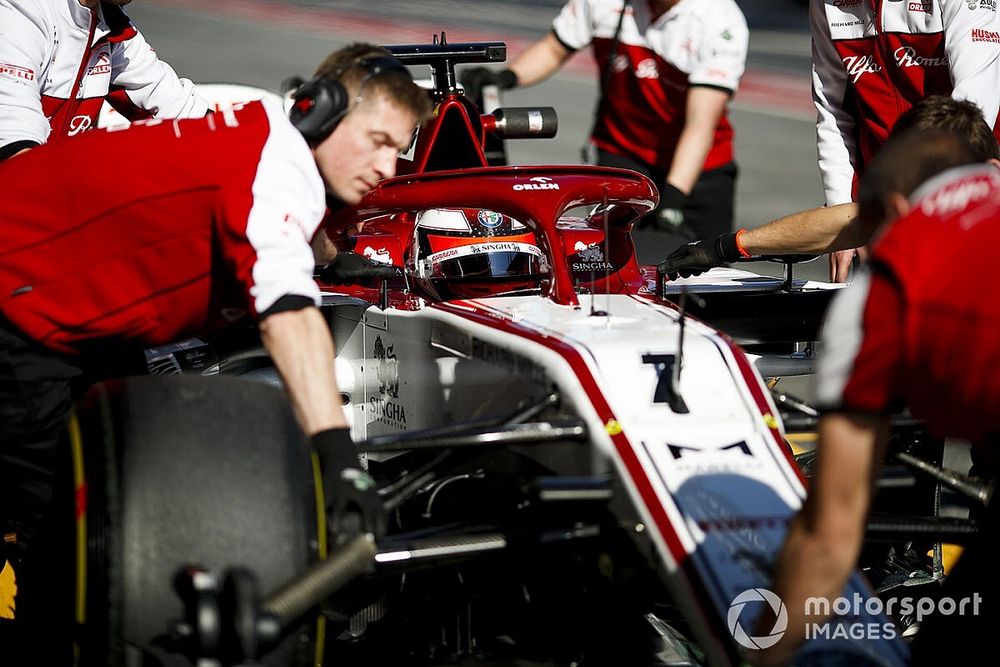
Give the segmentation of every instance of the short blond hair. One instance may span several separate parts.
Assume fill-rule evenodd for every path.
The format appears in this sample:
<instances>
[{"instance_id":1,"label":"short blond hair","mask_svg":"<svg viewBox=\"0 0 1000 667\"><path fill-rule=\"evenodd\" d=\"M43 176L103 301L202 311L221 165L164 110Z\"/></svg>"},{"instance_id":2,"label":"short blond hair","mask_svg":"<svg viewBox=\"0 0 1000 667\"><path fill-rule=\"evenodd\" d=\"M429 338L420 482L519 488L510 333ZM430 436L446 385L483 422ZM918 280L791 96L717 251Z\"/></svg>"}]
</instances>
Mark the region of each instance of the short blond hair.
<instances>
[{"instance_id":1,"label":"short blond hair","mask_svg":"<svg viewBox=\"0 0 1000 667\"><path fill-rule=\"evenodd\" d=\"M432 110L432 104L428 92L416 85L404 71L387 71L373 78L366 61L375 58L391 58L393 53L382 47L365 43L355 43L335 51L325 58L316 71L315 76L337 80L344 86L352 97L372 93L381 94L401 107L413 112L420 123L430 117Z\"/></svg>"}]
</instances>

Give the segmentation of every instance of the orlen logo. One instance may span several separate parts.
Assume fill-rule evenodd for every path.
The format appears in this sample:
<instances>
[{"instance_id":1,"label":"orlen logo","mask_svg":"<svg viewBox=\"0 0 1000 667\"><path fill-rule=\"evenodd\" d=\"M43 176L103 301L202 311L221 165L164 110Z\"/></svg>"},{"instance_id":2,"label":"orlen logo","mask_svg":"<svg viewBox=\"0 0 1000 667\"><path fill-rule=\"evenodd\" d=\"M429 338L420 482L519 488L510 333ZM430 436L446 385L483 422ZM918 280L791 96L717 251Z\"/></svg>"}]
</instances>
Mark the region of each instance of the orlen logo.
<instances>
[{"instance_id":1,"label":"orlen logo","mask_svg":"<svg viewBox=\"0 0 1000 667\"><path fill-rule=\"evenodd\" d=\"M876 73L881 71L881 67L877 64L871 56L866 55L864 56L850 56L842 59L844 66L853 83L857 83L861 76L867 73Z\"/></svg>"},{"instance_id":2,"label":"orlen logo","mask_svg":"<svg viewBox=\"0 0 1000 667\"><path fill-rule=\"evenodd\" d=\"M72 136L88 130L92 124L92 119L88 116L80 115L74 117L70 120L69 127L68 136Z\"/></svg>"},{"instance_id":3,"label":"orlen logo","mask_svg":"<svg viewBox=\"0 0 1000 667\"><path fill-rule=\"evenodd\" d=\"M9 77L26 81L35 81L35 74L33 70L12 64L0 63L0 75L5 75Z\"/></svg>"},{"instance_id":4,"label":"orlen logo","mask_svg":"<svg viewBox=\"0 0 1000 667\"><path fill-rule=\"evenodd\" d=\"M101 53L98 57L97 63L88 69L87 74L89 76L105 74L109 74L111 70L110 58L107 53Z\"/></svg>"},{"instance_id":5,"label":"orlen logo","mask_svg":"<svg viewBox=\"0 0 1000 667\"><path fill-rule=\"evenodd\" d=\"M538 177L533 177L529 179L531 182L523 184L516 184L511 188L516 191L531 190L558 190L560 189L558 184L553 182L553 179L549 177L540 176Z\"/></svg>"},{"instance_id":6,"label":"orlen logo","mask_svg":"<svg viewBox=\"0 0 1000 667\"><path fill-rule=\"evenodd\" d=\"M925 13L932 13L933 5L931 2L919 2L908 2L908 10L911 11Z\"/></svg>"},{"instance_id":7,"label":"orlen logo","mask_svg":"<svg viewBox=\"0 0 1000 667\"><path fill-rule=\"evenodd\" d=\"M941 67L949 65L949 60L946 54L940 57L926 57L918 55L912 46L901 46L895 50L894 55L895 60L898 66L902 68L916 67Z\"/></svg>"}]
</instances>

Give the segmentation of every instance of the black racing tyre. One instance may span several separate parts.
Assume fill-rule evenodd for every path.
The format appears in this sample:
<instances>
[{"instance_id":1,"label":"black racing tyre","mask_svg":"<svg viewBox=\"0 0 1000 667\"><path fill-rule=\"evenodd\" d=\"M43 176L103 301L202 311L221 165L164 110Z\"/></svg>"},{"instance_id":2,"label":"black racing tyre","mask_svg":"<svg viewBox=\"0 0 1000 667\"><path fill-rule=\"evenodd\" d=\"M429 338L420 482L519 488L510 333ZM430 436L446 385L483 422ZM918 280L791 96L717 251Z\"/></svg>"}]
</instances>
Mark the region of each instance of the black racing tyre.
<instances>
[{"instance_id":1,"label":"black racing tyre","mask_svg":"<svg viewBox=\"0 0 1000 667\"><path fill-rule=\"evenodd\" d=\"M318 529L313 461L283 391L275 387L230 377L173 376L133 378L94 386L77 409L80 430L74 446L83 452L77 455L77 555L85 557L85 591L77 590L78 599L85 602L83 623L77 606L79 665L164 665L187 663L165 647L170 622L183 618L183 607L173 587L175 575L186 566L195 565L222 574L227 568L245 567L257 575L262 596L299 574L318 557ZM318 658L314 639L323 634L316 619L307 619L261 661L268 665L311 664ZM85 536L80 521L86 515ZM86 491L81 499L81 480Z\"/></svg>"}]
</instances>

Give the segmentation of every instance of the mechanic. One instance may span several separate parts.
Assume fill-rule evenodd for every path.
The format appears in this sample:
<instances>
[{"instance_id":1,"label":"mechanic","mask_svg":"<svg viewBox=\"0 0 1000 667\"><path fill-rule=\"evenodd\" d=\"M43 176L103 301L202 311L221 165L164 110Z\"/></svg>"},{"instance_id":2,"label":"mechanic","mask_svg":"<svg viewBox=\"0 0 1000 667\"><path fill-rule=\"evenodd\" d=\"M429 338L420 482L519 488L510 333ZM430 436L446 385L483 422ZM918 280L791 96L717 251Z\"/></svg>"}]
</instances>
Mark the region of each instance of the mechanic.
<instances>
[{"instance_id":1,"label":"mechanic","mask_svg":"<svg viewBox=\"0 0 1000 667\"><path fill-rule=\"evenodd\" d=\"M159 59L121 8L131 0L0 0L0 161L48 141L76 135L94 127L104 99L129 120L149 118L182 118L203 116L208 110L209 104L197 94L191 81L179 78L171 67Z\"/></svg>"},{"instance_id":2,"label":"mechanic","mask_svg":"<svg viewBox=\"0 0 1000 667\"><path fill-rule=\"evenodd\" d=\"M824 353L818 371L817 399L823 411L818 427L817 466L804 506L794 519L777 562L773 591L782 599L788 614L788 628L774 648L748 656L760 664L784 664L804 637L804 623L822 623L824 619L804 616L807 597L837 598L853 570L861 548L871 493L889 433L889 415L906 406L925 423L932 436L966 438L991 461L997 460L996 438L1000 431L1000 375L994 372L1000 355L996 331L1000 300L997 290L977 288L991 285L1000 233L1000 172L982 163L959 134L913 132L893 139L872 162L860 185L859 202L861 219L873 223L888 221L886 232L873 248L870 268L834 300L823 329ZM998 537L995 501L976 539L946 579L942 594L955 600L980 601L963 614L936 614L923 622L912 650L916 664L947 664L957 645L969 655L985 655L996 630L998 582L989 548Z\"/></svg>"},{"instance_id":3,"label":"mechanic","mask_svg":"<svg viewBox=\"0 0 1000 667\"><path fill-rule=\"evenodd\" d=\"M884 141L900 114L928 95L941 94L972 101L980 107L987 122L995 131L1000 101L1000 22L994 0L919 0L904 2L893 0L810 0L810 17L813 51L813 96L818 113L817 136L819 162L827 206L852 202L856 181ZM851 249L831 253L831 276L845 275L858 251Z\"/></svg>"},{"instance_id":4,"label":"mechanic","mask_svg":"<svg viewBox=\"0 0 1000 667\"><path fill-rule=\"evenodd\" d=\"M834 206L811 209L780 218L754 229L724 234L711 240L692 242L673 252L659 266L659 271L673 278L700 274L709 269L745 258L764 255L817 254L854 248L867 243L877 229L865 227L857 216L857 204L852 202ZM919 102L901 116L892 130L890 137L912 130L951 130L966 138L979 159L1000 168L1000 145L975 103L944 96L931 96ZM841 267L841 271L831 278L837 282L846 282L847 268Z\"/></svg>"},{"instance_id":5,"label":"mechanic","mask_svg":"<svg viewBox=\"0 0 1000 667\"><path fill-rule=\"evenodd\" d=\"M71 141L49 143L0 166L0 180L17 195L0 202L4 231L0 246L0 526L5 557L13 562L19 591L14 625L0 619L0 647L16 637L32 647L30 664L63 664L35 655L47 643L31 633L48 626L45 589L46 553L33 549L50 508L60 432L80 383L132 370L104 365L135 350L192 337L245 313L258 319L262 344L277 368L299 422L322 460L331 531L337 534L357 508L363 515L365 532L380 533L384 519L373 481L363 473L345 419L333 370L334 349L312 273L321 254L334 251L321 227L328 195L353 206L382 179L395 175L397 154L408 146L416 124L429 117L431 102L402 65L383 50L363 44L334 54L296 94L290 118L273 101L253 102L190 120L149 120L122 130L90 132ZM94 155L156 155L141 168L118 170L112 186L95 195L92 181L78 177L91 168Z\"/></svg>"},{"instance_id":6,"label":"mechanic","mask_svg":"<svg viewBox=\"0 0 1000 667\"><path fill-rule=\"evenodd\" d=\"M484 67L464 71L462 81L471 97L477 100L482 84L496 81L503 89L536 84L552 75L578 50L591 43L600 72L600 96L591 138L599 165L628 168L650 177L660 187L660 206L638 224L694 239L732 231L736 170L733 154L733 130L727 117L727 106L746 67L749 33L744 16L734 0L718 0L711 3L689 0L569 0L553 23L552 30L498 74Z\"/></svg>"}]
</instances>

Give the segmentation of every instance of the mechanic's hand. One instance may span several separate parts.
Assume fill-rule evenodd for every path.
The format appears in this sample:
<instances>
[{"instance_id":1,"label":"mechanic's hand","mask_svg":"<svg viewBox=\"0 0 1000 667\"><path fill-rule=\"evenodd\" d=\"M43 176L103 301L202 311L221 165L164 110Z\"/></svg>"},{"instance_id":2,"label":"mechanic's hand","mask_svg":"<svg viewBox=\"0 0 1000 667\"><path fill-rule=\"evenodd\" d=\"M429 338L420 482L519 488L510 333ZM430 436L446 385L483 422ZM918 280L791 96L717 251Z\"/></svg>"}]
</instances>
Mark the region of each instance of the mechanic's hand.
<instances>
[{"instance_id":1,"label":"mechanic's hand","mask_svg":"<svg viewBox=\"0 0 1000 667\"><path fill-rule=\"evenodd\" d=\"M399 275L399 271L393 266L372 261L362 255L351 252L339 252L331 262L319 270L317 275L324 282L335 284L357 284L376 279L389 279Z\"/></svg>"},{"instance_id":2,"label":"mechanic's hand","mask_svg":"<svg viewBox=\"0 0 1000 667\"><path fill-rule=\"evenodd\" d=\"M690 197L669 183L665 183L661 188L661 196L659 205L639 222L639 228L651 228L659 231L677 234L693 240L698 237L691 228L685 224L685 208L689 205Z\"/></svg>"},{"instance_id":3,"label":"mechanic's hand","mask_svg":"<svg viewBox=\"0 0 1000 667\"><path fill-rule=\"evenodd\" d=\"M482 87L490 85L494 85L503 90L514 88L518 82L517 75L511 70L507 69L498 71L484 67L466 68L460 75L460 82L465 91L467 97L478 104L482 99Z\"/></svg>"},{"instance_id":4,"label":"mechanic's hand","mask_svg":"<svg viewBox=\"0 0 1000 667\"><path fill-rule=\"evenodd\" d=\"M726 233L710 241L701 240L689 243L672 252L667 258L658 264L657 269L659 273L666 274L669 278L688 277L701 274L710 269L727 263L736 261L741 256L736 239L737 233Z\"/></svg>"},{"instance_id":5,"label":"mechanic's hand","mask_svg":"<svg viewBox=\"0 0 1000 667\"><path fill-rule=\"evenodd\" d=\"M830 260L830 278L831 282L840 283L847 283L851 268L855 266L859 263L867 260L868 253L866 246L852 249L831 252L829 256Z\"/></svg>"},{"instance_id":6,"label":"mechanic's hand","mask_svg":"<svg viewBox=\"0 0 1000 667\"><path fill-rule=\"evenodd\" d=\"M322 472L328 529L335 539L341 540L363 533L371 533L377 538L385 534L386 516L375 482L369 474L361 469L355 446L347 428L336 428L316 433L311 439L312 447L319 456Z\"/></svg>"}]
</instances>

